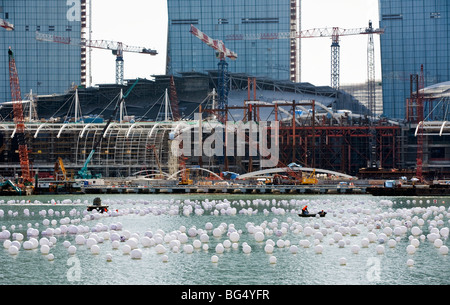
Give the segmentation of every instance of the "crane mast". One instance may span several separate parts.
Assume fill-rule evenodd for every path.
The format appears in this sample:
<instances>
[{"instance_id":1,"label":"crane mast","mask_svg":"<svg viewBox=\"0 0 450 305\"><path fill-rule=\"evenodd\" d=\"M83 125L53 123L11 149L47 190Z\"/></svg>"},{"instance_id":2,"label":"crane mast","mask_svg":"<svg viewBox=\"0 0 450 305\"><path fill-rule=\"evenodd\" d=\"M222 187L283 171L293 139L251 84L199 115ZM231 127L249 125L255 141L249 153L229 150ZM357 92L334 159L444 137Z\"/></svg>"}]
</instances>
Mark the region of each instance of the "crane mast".
<instances>
[{"instance_id":1,"label":"crane mast","mask_svg":"<svg viewBox=\"0 0 450 305\"><path fill-rule=\"evenodd\" d=\"M32 179L29 166L28 149L25 136L25 128L23 112L21 93L19 82L18 74L15 61L14 54L10 47L8 51L9 61L9 73L11 94L13 102L13 106L14 120L16 127L16 131L15 132L17 137L19 149L19 157L22 174L22 176L24 183L33 181Z\"/></svg>"}]
</instances>

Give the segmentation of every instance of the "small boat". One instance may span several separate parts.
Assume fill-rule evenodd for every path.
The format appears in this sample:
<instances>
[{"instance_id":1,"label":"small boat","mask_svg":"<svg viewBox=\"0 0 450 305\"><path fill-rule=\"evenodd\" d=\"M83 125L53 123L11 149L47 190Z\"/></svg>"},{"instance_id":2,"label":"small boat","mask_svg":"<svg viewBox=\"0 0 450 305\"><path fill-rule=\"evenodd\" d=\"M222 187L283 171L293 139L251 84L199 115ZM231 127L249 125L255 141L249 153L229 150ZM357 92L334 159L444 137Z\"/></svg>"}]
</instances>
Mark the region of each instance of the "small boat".
<instances>
[{"instance_id":1,"label":"small boat","mask_svg":"<svg viewBox=\"0 0 450 305\"><path fill-rule=\"evenodd\" d=\"M106 212L108 211L108 207L110 206L102 205L101 203L101 199L98 197L97 196L94 200L92 205L88 205L87 207L87 211L91 211L96 210L101 213Z\"/></svg>"},{"instance_id":2,"label":"small boat","mask_svg":"<svg viewBox=\"0 0 450 305\"><path fill-rule=\"evenodd\" d=\"M326 212L321 212L317 213L313 213L304 214L302 213L298 214L298 216L303 217L316 217L317 214L321 217L326 217L324 216L328 213Z\"/></svg>"}]
</instances>

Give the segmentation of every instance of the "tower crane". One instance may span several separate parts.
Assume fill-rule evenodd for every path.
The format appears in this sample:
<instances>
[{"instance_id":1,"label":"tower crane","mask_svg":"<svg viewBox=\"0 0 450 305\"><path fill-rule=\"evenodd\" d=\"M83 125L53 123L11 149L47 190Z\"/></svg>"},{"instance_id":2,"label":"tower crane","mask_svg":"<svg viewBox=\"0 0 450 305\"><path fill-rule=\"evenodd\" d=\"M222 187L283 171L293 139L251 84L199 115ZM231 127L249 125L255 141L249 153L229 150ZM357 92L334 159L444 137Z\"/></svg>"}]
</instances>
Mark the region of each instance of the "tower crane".
<instances>
[{"instance_id":1,"label":"tower crane","mask_svg":"<svg viewBox=\"0 0 450 305\"><path fill-rule=\"evenodd\" d=\"M159 53L155 50L143 47L134 46L130 46L126 45L121 42L110 41L106 40L87 40L83 39L81 40L73 39L69 37L62 37L54 35L36 32L35 40L42 41L51 42L64 44L71 45L76 45L81 47L85 47L109 50L116 56L116 84L124 85L124 67L123 52L131 52L143 54L153 55L153 56Z\"/></svg>"},{"instance_id":2,"label":"tower crane","mask_svg":"<svg viewBox=\"0 0 450 305\"><path fill-rule=\"evenodd\" d=\"M10 86L13 103L13 108L15 127L15 132L17 137L19 148L19 157L22 174L23 181L26 183L32 182L32 179L29 166L28 149L25 136L25 128L23 112L21 93L18 75L13 51L12 51L10 46L8 51L9 59L9 70Z\"/></svg>"},{"instance_id":3,"label":"tower crane","mask_svg":"<svg viewBox=\"0 0 450 305\"><path fill-rule=\"evenodd\" d=\"M0 19L0 27L2 27L9 31L15 30L14 29L14 25L1 18Z\"/></svg>"},{"instance_id":4,"label":"tower crane","mask_svg":"<svg viewBox=\"0 0 450 305\"><path fill-rule=\"evenodd\" d=\"M217 56L219 60L218 67L219 74L218 89L219 100L217 109L221 110L225 110L228 103L228 95L229 89L227 85L229 83L228 70L228 64L225 59L227 57L233 60L237 60L237 54L227 48L221 40L213 39L195 27L196 26L191 25L189 32L217 51ZM224 116L219 114L219 118L223 123Z\"/></svg>"},{"instance_id":5,"label":"tower crane","mask_svg":"<svg viewBox=\"0 0 450 305\"><path fill-rule=\"evenodd\" d=\"M261 33L255 34L235 34L226 36L226 40L268 40L283 39L306 38L332 37L331 52L331 87L337 89L340 87L340 46L339 42L341 36L360 35L384 34L384 29L375 29L371 26L371 22L369 22L369 27L365 28L342 29L338 27L326 28L315 28L298 32Z\"/></svg>"}]
</instances>

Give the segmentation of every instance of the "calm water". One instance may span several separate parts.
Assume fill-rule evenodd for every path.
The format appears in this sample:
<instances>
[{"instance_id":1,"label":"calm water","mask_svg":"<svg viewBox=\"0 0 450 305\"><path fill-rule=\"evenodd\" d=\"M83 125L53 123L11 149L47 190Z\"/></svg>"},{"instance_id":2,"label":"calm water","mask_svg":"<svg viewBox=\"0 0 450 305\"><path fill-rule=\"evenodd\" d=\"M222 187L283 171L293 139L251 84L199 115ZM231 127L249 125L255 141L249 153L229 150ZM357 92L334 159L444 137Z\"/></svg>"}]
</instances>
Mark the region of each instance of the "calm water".
<instances>
[{"instance_id":1,"label":"calm water","mask_svg":"<svg viewBox=\"0 0 450 305\"><path fill-rule=\"evenodd\" d=\"M244 284L248 285L265 284L282 285L305 284L450 284L450 255L443 255L426 237L430 231L430 225L441 229L449 226L449 198L386 198L358 195L116 195L102 195L103 203L110 201L110 210L118 210L114 216L84 218L85 201L91 202L95 195L62 195L49 197L43 196L26 197L32 204L19 203L25 198L1 198L0 209L0 226L11 233L10 241L17 232L25 235L18 255L11 255L0 240L0 283L5 284L147 284ZM208 249L194 249L192 253L186 253L182 247L187 244L192 245L199 236L189 238L186 244L181 244L178 252L172 251L168 238L163 244L167 250L167 262L162 261L163 255L156 253L156 246L146 247L139 243L142 254L142 259L133 259L122 251L125 242L121 243L119 249L113 249L111 239L99 243L99 254L93 255L87 245L76 245L75 240L77 234L55 234L56 243L49 249L55 260L51 260L38 249L24 250L23 242L27 240L27 227L37 228L40 233L48 228L60 228L62 219L70 219L73 225L86 227L91 231L101 224L108 227L107 231L95 232L100 238L108 231L111 237L113 225L120 223L123 229L116 232L122 236L126 230L142 237L152 231L154 237L158 230L164 234L174 236L185 228L187 235L190 228L202 229L209 235ZM376 248L380 243L379 237L385 227L404 225L406 221L413 221L406 233L397 236L393 234L387 239L397 239L397 245L391 249L385 240L383 254L378 254ZM410 244L411 228L417 225L415 220L425 218L421 227L423 238L415 254L407 254L406 247ZM237 248L228 247L220 255L215 252L216 245L230 239L226 234L230 227L241 232ZM290 212L300 209L307 202L311 211L324 209L329 212L325 218L301 218ZM335 242L329 242L339 228L354 226L360 231L357 235L343 234L345 246L341 247ZM280 239L289 244L297 246L299 252L292 254L289 247L274 246L272 255L265 252L266 241L270 239L275 243ZM254 234L249 232L250 225L264 227L273 231L266 231L264 242L257 242ZM320 242L324 251L317 255L314 248L315 235L318 231L327 233ZM206 230L206 223L211 223L214 229L226 223L225 233L219 238L213 237L213 230ZM361 246L362 239L367 237L371 230L378 238L366 248ZM68 241L77 248L76 254L71 255L62 243ZM203 215L195 214L195 204L181 203L188 199L192 201L197 200L197 213L203 209ZM299 225L304 229L309 226L314 233L308 236L304 230L298 231ZM245 241L251 248L251 253L245 254L242 249ZM360 246L359 254L351 253L352 244ZM307 239L312 246L305 248L298 243ZM450 247L449 239L441 237L444 245ZM274 265L269 262L270 256L275 256L277 261ZM210 258L217 254L218 262L213 264ZM408 258L415 262L412 267L407 266ZM193 208L190 214L184 213L189 205ZM340 258L346 258L346 265L340 265ZM81 203L67 203L67 199L73 201L80 199ZM112 256L111 262L106 260L107 253ZM225 199L228 204L216 206ZM90 233L82 233L86 240ZM48 226L44 225L45 220L51 221ZM26 215L23 209L28 209L30 214ZM50 223L56 219L56 226ZM49 210L53 210L53 215L49 215ZM41 233L36 240L43 238Z\"/></svg>"}]
</instances>

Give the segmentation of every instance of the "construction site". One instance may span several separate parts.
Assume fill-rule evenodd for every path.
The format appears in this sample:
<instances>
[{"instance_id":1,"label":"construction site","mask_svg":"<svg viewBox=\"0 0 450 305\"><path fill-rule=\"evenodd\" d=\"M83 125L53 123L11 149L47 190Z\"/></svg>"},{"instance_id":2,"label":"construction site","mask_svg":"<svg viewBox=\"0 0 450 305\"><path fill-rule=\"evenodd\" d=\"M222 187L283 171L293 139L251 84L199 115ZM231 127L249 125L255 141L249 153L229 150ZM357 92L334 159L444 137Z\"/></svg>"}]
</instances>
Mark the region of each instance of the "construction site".
<instances>
[{"instance_id":1,"label":"construction site","mask_svg":"<svg viewBox=\"0 0 450 305\"><path fill-rule=\"evenodd\" d=\"M142 79L124 80L122 52L132 51L120 43L109 47L116 51L116 83L94 87L74 86L64 94L34 95L31 91L27 100L23 100L19 80L21 71L17 71L13 49L9 50L11 101L0 104L0 174L3 178L3 193L8 194L83 192L158 192L163 189L184 192L211 191L228 192L237 191L323 193L349 191L364 192L366 187L381 184L387 179L415 179L423 183L450 179L450 151L446 148L450 140L450 125L447 121L447 88L423 88L423 74L411 75L410 96L405 97L406 120L393 120L382 116L376 100L373 35L383 34L383 30L373 28L371 21L368 27L348 30L336 28L303 31L288 39L296 40L300 37L332 37L331 55L332 59L331 86L318 87L306 82L282 81L227 71L227 59L239 60L238 55L191 24L190 33L201 40L205 48L213 48L218 55L218 69L207 73L185 72L178 75L155 75L152 80ZM339 37L347 35L363 35L368 38L368 63L367 98L358 100L339 87ZM270 123L264 135L259 134L256 141L267 141L269 149L278 148L275 164L267 168L263 161L271 157L264 151L255 149L250 129L241 134L232 131L234 140L243 135L243 153L226 154L238 144L224 137L215 137L214 147L223 146L223 154L208 155L196 153L217 130L239 122L261 124ZM36 34L36 39L50 43L66 43L56 36ZM191 130L188 141L176 142L180 135ZM156 55L157 51L141 48L136 52ZM268 37L249 36L229 38L254 40ZM83 47L103 48L86 40ZM194 152L188 156L180 151Z\"/></svg>"}]
</instances>

